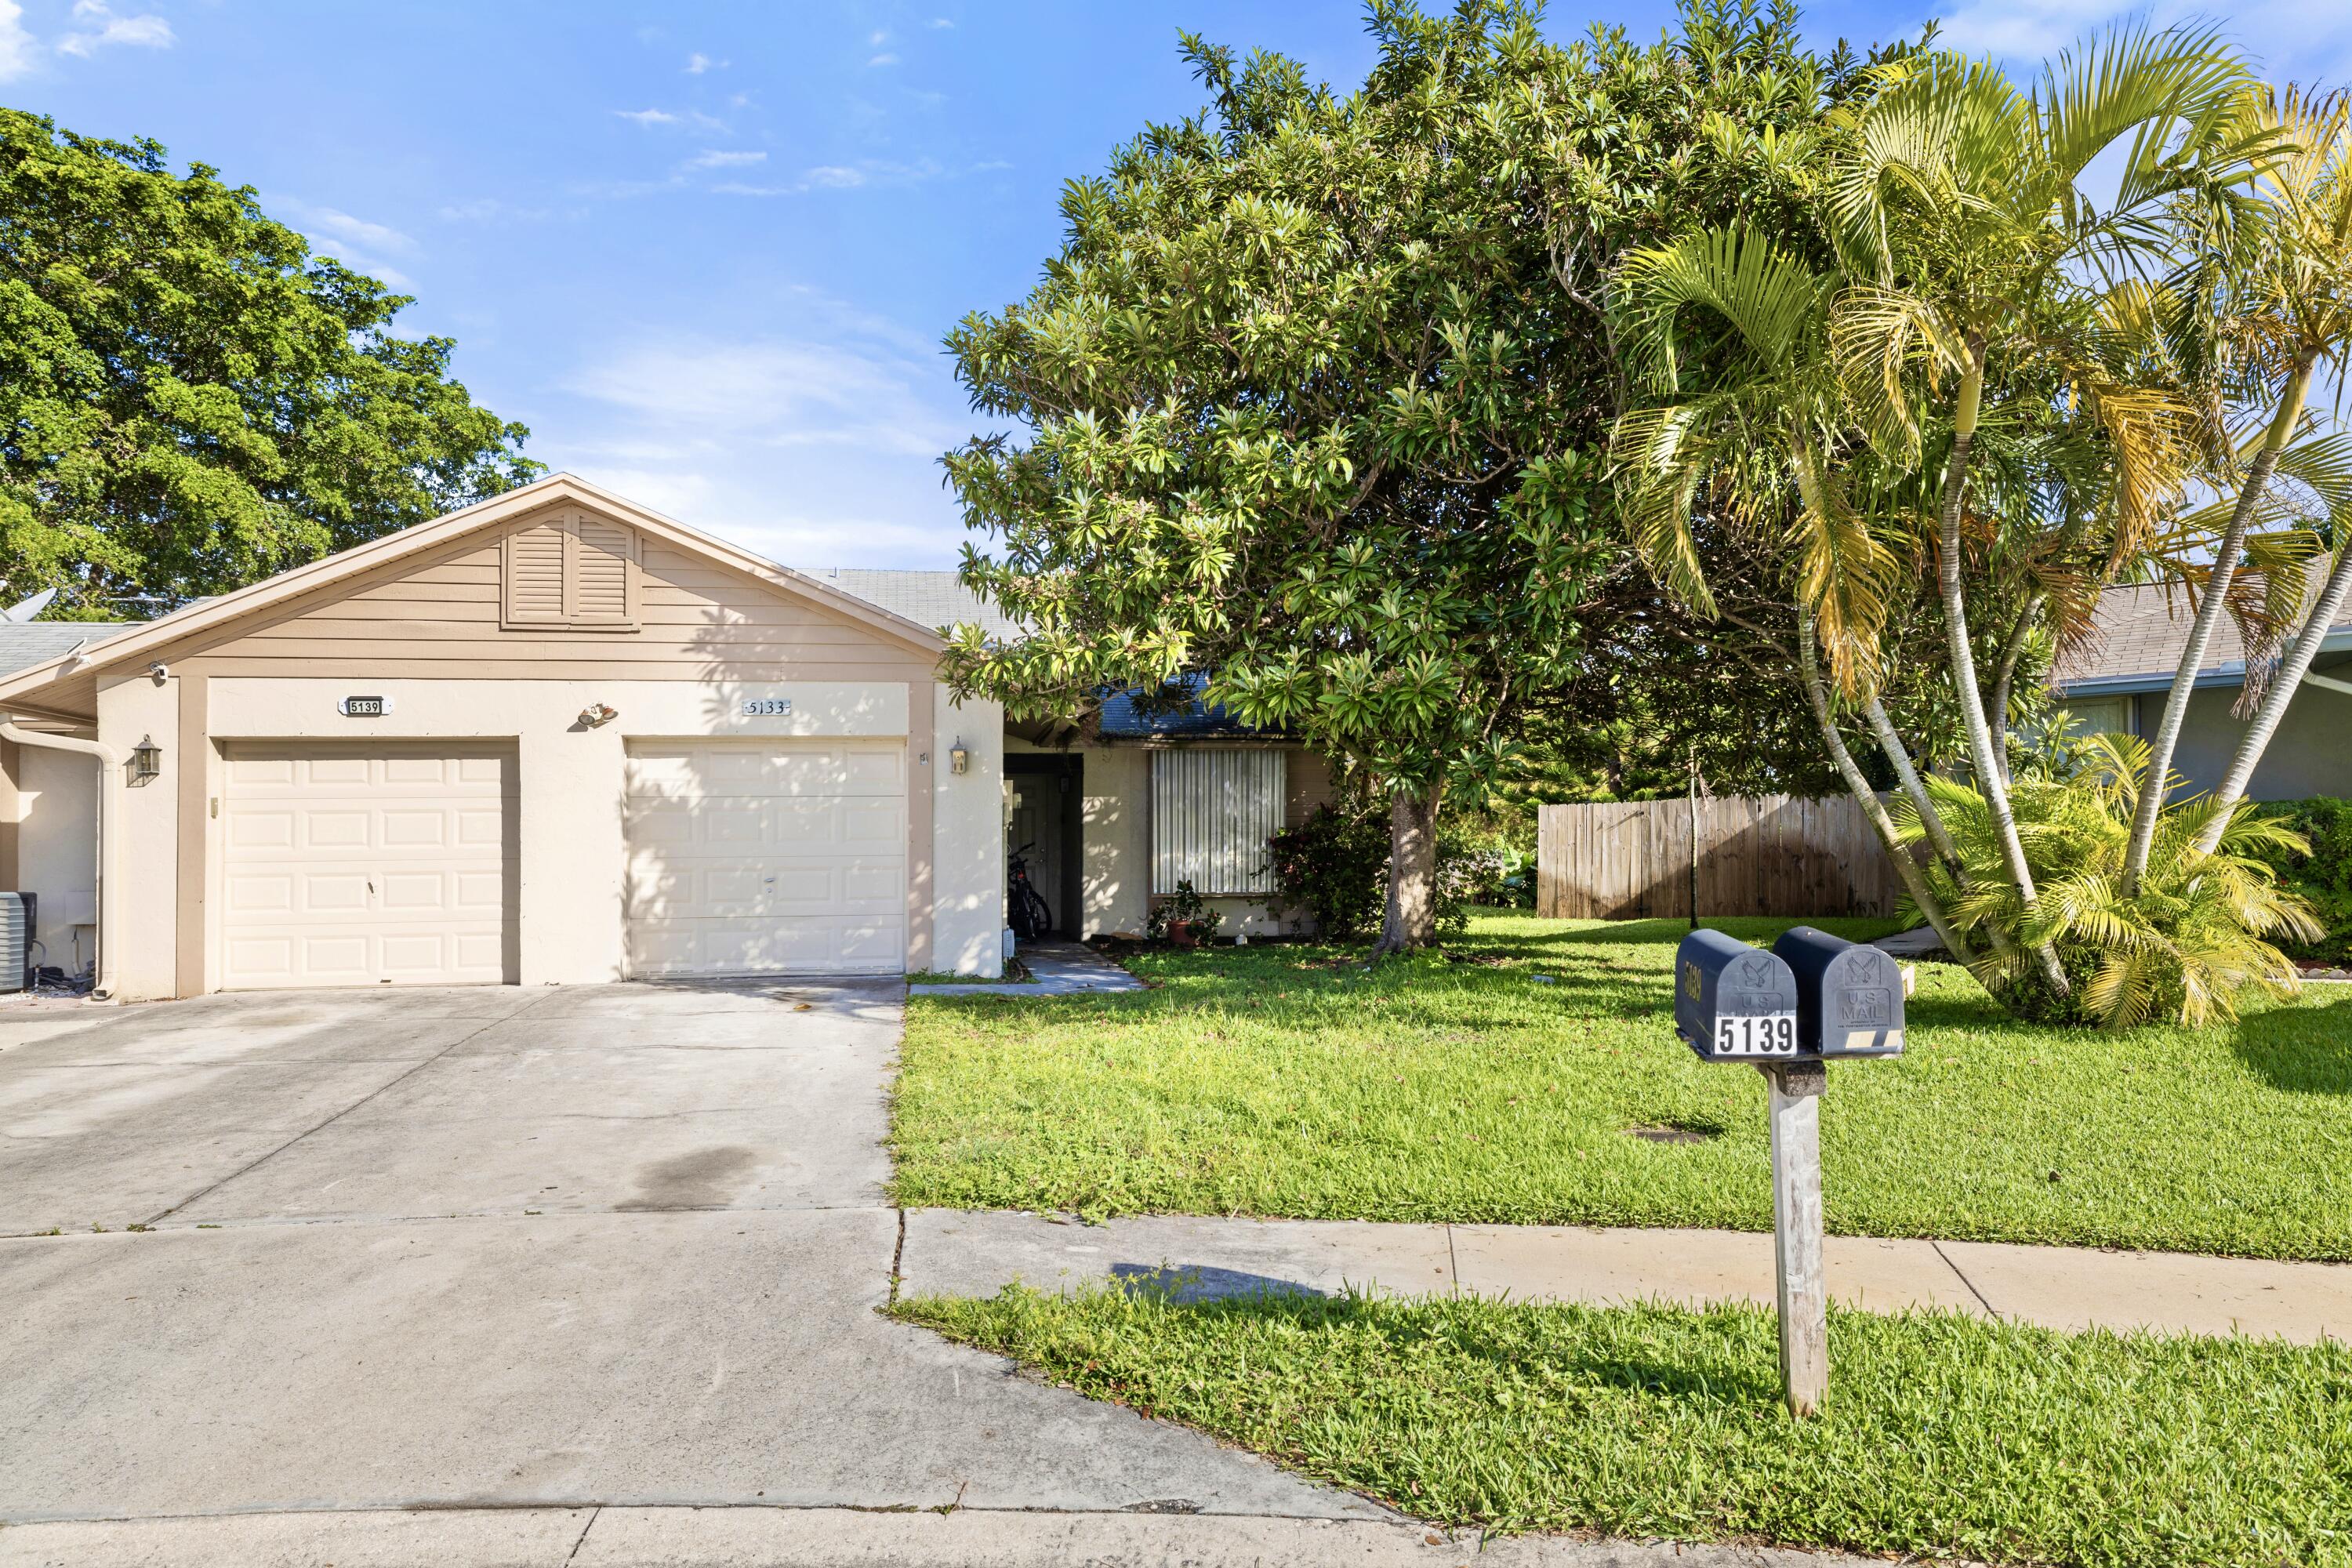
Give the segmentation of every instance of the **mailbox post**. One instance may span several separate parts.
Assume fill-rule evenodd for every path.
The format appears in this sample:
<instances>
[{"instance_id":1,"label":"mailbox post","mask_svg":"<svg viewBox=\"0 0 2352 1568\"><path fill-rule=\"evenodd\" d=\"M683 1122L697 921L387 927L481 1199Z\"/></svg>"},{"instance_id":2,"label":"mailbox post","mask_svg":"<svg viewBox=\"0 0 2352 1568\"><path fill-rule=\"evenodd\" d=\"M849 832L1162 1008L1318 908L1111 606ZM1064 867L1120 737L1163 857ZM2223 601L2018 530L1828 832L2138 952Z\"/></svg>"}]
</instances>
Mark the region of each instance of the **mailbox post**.
<instances>
[{"instance_id":1,"label":"mailbox post","mask_svg":"<svg viewBox=\"0 0 2352 1568\"><path fill-rule=\"evenodd\" d=\"M1819 1408L1827 1390L1826 1290L1823 1254L1823 1205L1819 1136L1819 1110L1825 1085L1825 1067L1814 1058L1761 1067L1767 1080L1775 1219L1776 1289L1784 1398L1792 1415L1808 1417Z\"/></svg>"},{"instance_id":2,"label":"mailbox post","mask_svg":"<svg viewBox=\"0 0 2352 1568\"><path fill-rule=\"evenodd\" d=\"M1675 1030L1704 1061L1749 1061L1767 1079L1775 1224L1776 1289L1784 1397L1793 1416L1810 1416L1825 1398L1828 1375L1822 1190L1819 1131L1826 1057L1899 1055L1903 1026L1900 978L1885 954L1803 926L1788 931L1768 953L1716 931L1698 930L1684 939L1675 960Z\"/></svg>"}]
</instances>

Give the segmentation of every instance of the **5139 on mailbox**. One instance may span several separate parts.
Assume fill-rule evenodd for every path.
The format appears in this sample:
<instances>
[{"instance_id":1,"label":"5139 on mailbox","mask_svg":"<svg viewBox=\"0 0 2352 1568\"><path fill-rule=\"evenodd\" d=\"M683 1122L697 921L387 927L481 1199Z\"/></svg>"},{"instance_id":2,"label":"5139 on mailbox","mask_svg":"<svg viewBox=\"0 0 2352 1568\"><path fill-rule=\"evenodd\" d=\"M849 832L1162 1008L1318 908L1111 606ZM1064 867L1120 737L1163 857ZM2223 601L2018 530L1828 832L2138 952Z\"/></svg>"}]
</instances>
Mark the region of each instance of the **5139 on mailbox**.
<instances>
[{"instance_id":1,"label":"5139 on mailbox","mask_svg":"<svg viewBox=\"0 0 2352 1568\"><path fill-rule=\"evenodd\" d=\"M1676 958L1675 1030L1701 1058L1711 1060L1763 1060L1793 1058L1801 1053L1797 982L1788 963L1776 955L1711 930L1699 930L1683 940Z\"/></svg>"}]
</instances>

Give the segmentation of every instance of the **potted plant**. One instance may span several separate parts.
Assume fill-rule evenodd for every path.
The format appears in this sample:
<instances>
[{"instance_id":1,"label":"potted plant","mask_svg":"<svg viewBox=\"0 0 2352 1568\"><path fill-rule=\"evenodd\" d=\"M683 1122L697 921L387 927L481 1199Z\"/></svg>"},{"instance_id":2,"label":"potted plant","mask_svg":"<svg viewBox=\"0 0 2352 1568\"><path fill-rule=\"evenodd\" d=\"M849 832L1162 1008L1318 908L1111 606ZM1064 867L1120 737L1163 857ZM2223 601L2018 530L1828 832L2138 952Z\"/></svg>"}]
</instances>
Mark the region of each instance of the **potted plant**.
<instances>
[{"instance_id":1,"label":"potted plant","mask_svg":"<svg viewBox=\"0 0 2352 1568\"><path fill-rule=\"evenodd\" d=\"M1182 949L1192 949L1213 937L1223 920L1223 912L1210 907L1190 880L1180 880L1175 890L1154 905L1148 934Z\"/></svg>"}]
</instances>

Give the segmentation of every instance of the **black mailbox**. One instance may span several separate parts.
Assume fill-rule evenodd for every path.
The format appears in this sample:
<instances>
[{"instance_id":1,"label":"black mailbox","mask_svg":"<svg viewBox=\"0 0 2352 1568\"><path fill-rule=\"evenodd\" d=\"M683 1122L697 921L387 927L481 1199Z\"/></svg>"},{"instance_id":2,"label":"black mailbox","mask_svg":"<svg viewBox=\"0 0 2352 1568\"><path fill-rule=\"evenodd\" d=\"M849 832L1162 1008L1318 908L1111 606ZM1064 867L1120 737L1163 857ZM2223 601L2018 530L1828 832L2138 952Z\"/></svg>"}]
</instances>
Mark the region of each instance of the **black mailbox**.
<instances>
[{"instance_id":1,"label":"black mailbox","mask_svg":"<svg viewBox=\"0 0 2352 1568\"><path fill-rule=\"evenodd\" d=\"M1750 1061L1793 1058L1801 1055L1798 1015L1799 991L1790 965L1778 956L1712 930L1701 929L1685 937L1676 956L1675 1023L1677 1032L1703 1059Z\"/></svg>"},{"instance_id":2,"label":"black mailbox","mask_svg":"<svg viewBox=\"0 0 2352 1568\"><path fill-rule=\"evenodd\" d=\"M1901 972L1894 958L1872 946L1853 943L1813 928L1800 926L1784 932L1773 947L1796 977L1800 1050L1827 1058L1894 1056L1901 1053L1904 1029L1904 1001Z\"/></svg>"}]
</instances>

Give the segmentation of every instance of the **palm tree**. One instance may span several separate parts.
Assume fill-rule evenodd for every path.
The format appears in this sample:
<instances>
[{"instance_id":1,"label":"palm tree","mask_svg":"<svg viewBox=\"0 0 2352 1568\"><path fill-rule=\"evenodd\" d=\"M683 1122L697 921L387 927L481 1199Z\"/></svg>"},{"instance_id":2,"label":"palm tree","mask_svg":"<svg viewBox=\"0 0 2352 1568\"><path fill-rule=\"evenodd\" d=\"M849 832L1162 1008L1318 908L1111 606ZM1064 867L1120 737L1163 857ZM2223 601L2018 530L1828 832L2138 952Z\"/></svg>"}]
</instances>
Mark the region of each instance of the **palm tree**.
<instances>
[{"instance_id":1,"label":"palm tree","mask_svg":"<svg viewBox=\"0 0 2352 1568\"><path fill-rule=\"evenodd\" d=\"M2342 93L2320 99L2290 88L2281 94L2264 89L2254 100L2261 123L2288 145L2256 187L2263 205L2250 230L2250 264L2234 270L2230 283L2260 351L2257 364L2276 375L2274 408L2240 493L2231 524L2240 533L2267 500L2264 491L2275 468L2298 479L2326 513L2333 558L2300 631L2289 644L2213 797L2225 808L2242 798L2294 693L2352 590L2352 439L2343 436L2286 444L2299 420L2315 367L2327 364L2342 376L2352 341L2352 107ZM2183 708L2197 668L2185 656L2166 710L2168 729L2177 735L2176 708ZM2217 816L2200 845L2210 851L2222 828ZM2218 603L2216 592L2209 586L2200 619Z\"/></svg>"},{"instance_id":2,"label":"palm tree","mask_svg":"<svg viewBox=\"0 0 2352 1568\"><path fill-rule=\"evenodd\" d=\"M1796 647L1802 688L1834 766L1884 843L1916 906L1958 958L1972 952L1912 858L1899 848L1896 826L1846 747L1836 721L1833 695L1864 695L1871 721L1921 819L1940 834L1933 804L1877 699L1880 636L1897 574L1897 561L1852 500L1834 459L1850 443L1843 393L1827 356L1828 306L1839 281L1764 237L1734 226L1631 254L1619 267L1612 296L1635 376L1658 401L1621 416L1612 439L1634 542L1657 580L1703 616L1717 612L1691 522L1702 491L1732 526L1764 534L1794 552ZM1822 649L1830 653L1831 677L1820 668Z\"/></svg>"},{"instance_id":3,"label":"palm tree","mask_svg":"<svg viewBox=\"0 0 2352 1568\"><path fill-rule=\"evenodd\" d=\"M2105 374L2096 311L2084 306L2090 275L2118 276L2162 246L2168 206L2183 191L2211 191L2252 155L2242 114L2244 68L2207 32L2123 30L2086 53L2061 55L2027 95L1992 66L1941 52L1911 57L1883 68L1881 89L1832 121L1845 144L1830 177L1832 238L1853 284L1837 300L1832 353L1875 446L1899 462L1922 463L1931 425L1949 429L1937 503L1936 560L1951 679L2003 876L2029 911L2036 902L2035 882L2009 805L2007 756L1995 753L1967 620L1966 537L1971 460L1991 392L2055 377L2103 430L2116 463L2110 524L2124 549L2154 528L2189 461L2193 411L2168 393L2119 382ZM2095 156L2128 137L2116 204L2103 212L2077 186ZM2053 950L2037 953L2045 981L2063 996L2070 986Z\"/></svg>"}]
</instances>

